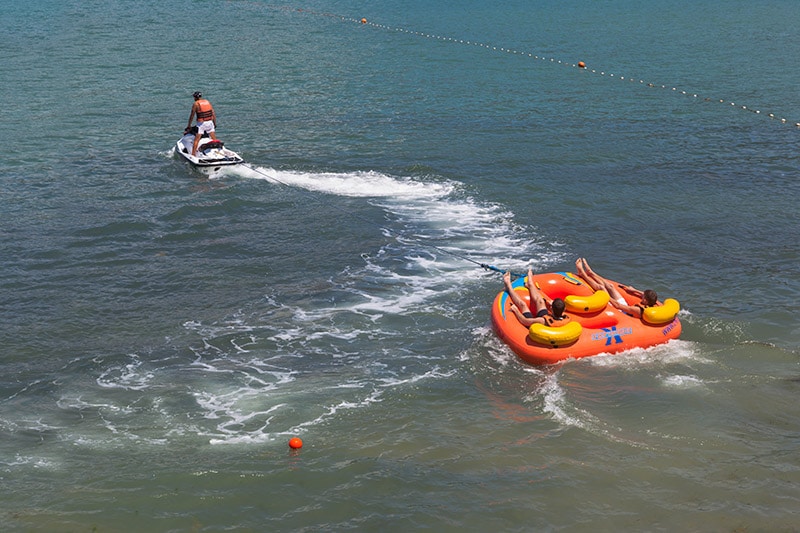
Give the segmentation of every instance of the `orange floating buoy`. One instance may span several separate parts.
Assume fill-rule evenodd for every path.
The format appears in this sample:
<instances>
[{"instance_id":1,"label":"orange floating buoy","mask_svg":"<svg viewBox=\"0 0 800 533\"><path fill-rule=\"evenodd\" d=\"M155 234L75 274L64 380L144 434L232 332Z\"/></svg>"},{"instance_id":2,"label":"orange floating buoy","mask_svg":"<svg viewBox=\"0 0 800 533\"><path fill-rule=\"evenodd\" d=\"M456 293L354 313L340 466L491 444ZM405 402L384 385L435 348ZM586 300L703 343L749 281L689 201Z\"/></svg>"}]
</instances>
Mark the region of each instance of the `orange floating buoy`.
<instances>
[{"instance_id":1,"label":"orange floating buoy","mask_svg":"<svg viewBox=\"0 0 800 533\"><path fill-rule=\"evenodd\" d=\"M578 62L578 67L581 68L585 68L586 65L585 64L583 61L579 61L581 62Z\"/></svg>"},{"instance_id":2,"label":"orange floating buoy","mask_svg":"<svg viewBox=\"0 0 800 533\"><path fill-rule=\"evenodd\" d=\"M367 19L366 18L362 18L361 21L362 24L366 24L367 23Z\"/></svg>"},{"instance_id":3,"label":"orange floating buoy","mask_svg":"<svg viewBox=\"0 0 800 533\"><path fill-rule=\"evenodd\" d=\"M303 443L301 439L296 437L294 437L290 439L288 443L290 448L295 449L300 449L303 445Z\"/></svg>"}]
</instances>

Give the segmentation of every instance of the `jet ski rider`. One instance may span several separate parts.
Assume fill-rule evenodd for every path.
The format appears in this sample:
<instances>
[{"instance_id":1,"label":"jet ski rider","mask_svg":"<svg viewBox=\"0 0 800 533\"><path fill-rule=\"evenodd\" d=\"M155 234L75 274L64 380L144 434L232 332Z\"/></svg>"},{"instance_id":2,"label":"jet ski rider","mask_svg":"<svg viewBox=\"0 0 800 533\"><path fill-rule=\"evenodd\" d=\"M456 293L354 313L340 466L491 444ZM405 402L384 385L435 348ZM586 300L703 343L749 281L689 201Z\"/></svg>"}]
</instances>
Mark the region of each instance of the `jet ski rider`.
<instances>
[{"instance_id":1,"label":"jet ski rider","mask_svg":"<svg viewBox=\"0 0 800 533\"><path fill-rule=\"evenodd\" d=\"M196 155L199 142L202 136L206 133L210 134L211 139L216 140L215 130L216 124L216 116L213 108L210 102L206 99L202 99L202 93L198 91L193 93L194 103L191 110L187 127L187 131L192 125L192 121L195 116L197 117L197 132L195 136L192 153L192 157Z\"/></svg>"}]
</instances>

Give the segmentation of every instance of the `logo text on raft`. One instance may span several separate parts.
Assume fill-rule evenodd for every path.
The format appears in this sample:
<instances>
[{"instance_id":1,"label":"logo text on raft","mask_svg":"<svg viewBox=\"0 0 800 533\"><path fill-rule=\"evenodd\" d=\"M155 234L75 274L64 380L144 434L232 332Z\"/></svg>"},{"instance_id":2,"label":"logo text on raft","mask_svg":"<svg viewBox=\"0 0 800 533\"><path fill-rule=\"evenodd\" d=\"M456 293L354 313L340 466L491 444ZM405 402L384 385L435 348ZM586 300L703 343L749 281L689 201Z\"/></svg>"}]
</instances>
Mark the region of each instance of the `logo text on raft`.
<instances>
[{"instance_id":1,"label":"logo text on raft","mask_svg":"<svg viewBox=\"0 0 800 533\"><path fill-rule=\"evenodd\" d=\"M617 343L623 343L622 336L633 334L633 328L628 327L617 329L615 325L609 328L602 328L602 333L596 333L592 335L592 340L594 341L606 339L605 345L607 346L612 344L612 340Z\"/></svg>"},{"instance_id":2,"label":"logo text on raft","mask_svg":"<svg viewBox=\"0 0 800 533\"><path fill-rule=\"evenodd\" d=\"M676 317L667 327L666 327L662 330L662 334L666 336L667 334L675 328L678 321Z\"/></svg>"}]
</instances>

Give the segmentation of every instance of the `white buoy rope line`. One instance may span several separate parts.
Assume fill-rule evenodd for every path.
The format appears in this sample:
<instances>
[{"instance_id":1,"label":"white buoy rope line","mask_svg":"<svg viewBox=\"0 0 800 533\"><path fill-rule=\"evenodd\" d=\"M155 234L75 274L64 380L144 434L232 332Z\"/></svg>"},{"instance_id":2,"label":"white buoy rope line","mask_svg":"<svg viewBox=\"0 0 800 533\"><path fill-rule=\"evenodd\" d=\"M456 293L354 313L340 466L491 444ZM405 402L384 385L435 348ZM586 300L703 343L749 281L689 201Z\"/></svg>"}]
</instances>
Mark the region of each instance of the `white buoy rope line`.
<instances>
[{"instance_id":1,"label":"white buoy rope line","mask_svg":"<svg viewBox=\"0 0 800 533\"><path fill-rule=\"evenodd\" d=\"M595 74L630 83L636 83L647 87L668 90L691 98L728 105L732 107L758 115L764 115L769 118L776 120L782 124L791 124L800 129L800 122L793 122L783 117L779 117L773 113L764 113L760 110L746 105L740 105L734 102L719 98L702 97L698 94L672 86L661 84L656 84L632 77L619 75L605 71L587 68L584 62L580 61L576 63L564 61L551 57L545 57L533 53L497 46L475 41L437 35L401 28L397 28L370 22L366 18L356 19L342 17L343 20L372 26L380 29L413 35L436 40L445 41L461 44L475 46L493 51L528 57L533 59L583 70Z\"/></svg>"},{"instance_id":2,"label":"white buoy rope line","mask_svg":"<svg viewBox=\"0 0 800 533\"><path fill-rule=\"evenodd\" d=\"M571 62L505 47L493 45L482 42L438 35L399 27L394 27L369 21L365 18L356 18L285 6L265 6L274 9L289 10L311 15L322 16L339 19L344 22L355 23L387 31L407 34L429 39L482 48L494 52L504 53L521 56L570 68L579 69L593 74L627 83L634 83L649 88L665 90L691 98L720 104L757 115L762 115L777 122L800 128L800 121L792 121L770 112L763 112L759 109L722 98L704 97L697 93L685 90L675 86L653 83L633 77L616 74L602 70L588 68L583 61Z\"/></svg>"}]
</instances>

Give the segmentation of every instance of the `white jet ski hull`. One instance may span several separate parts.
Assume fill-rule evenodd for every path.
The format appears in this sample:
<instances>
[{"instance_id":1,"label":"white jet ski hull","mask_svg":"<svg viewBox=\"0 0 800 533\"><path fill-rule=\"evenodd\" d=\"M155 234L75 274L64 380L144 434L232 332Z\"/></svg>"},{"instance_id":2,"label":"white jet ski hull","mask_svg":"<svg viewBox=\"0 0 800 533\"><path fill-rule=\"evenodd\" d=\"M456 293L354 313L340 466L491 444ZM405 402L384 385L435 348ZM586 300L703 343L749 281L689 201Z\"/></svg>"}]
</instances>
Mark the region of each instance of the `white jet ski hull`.
<instances>
[{"instance_id":1,"label":"white jet ski hull","mask_svg":"<svg viewBox=\"0 0 800 533\"><path fill-rule=\"evenodd\" d=\"M177 141L175 148L175 152L181 157L187 161L194 167L203 173L210 174L219 170L226 166L238 165L244 162L241 156L235 152L223 146L219 146L220 143L215 143L211 138L202 138L199 143L196 155L191 154L193 146L195 135L191 133L187 133L182 138Z\"/></svg>"}]
</instances>

